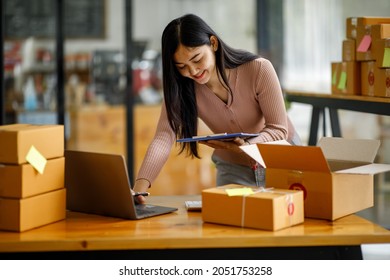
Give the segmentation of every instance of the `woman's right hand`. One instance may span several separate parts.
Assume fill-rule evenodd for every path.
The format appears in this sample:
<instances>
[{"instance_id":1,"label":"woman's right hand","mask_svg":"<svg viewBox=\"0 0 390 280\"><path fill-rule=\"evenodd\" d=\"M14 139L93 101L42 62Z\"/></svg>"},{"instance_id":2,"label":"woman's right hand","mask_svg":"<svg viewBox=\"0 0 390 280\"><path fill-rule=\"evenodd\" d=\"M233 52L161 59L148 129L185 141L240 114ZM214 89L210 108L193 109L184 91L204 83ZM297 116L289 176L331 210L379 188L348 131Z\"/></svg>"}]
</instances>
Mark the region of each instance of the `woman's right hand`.
<instances>
[{"instance_id":1,"label":"woman's right hand","mask_svg":"<svg viewBox=\"0 0 390 280\"><path fill-rule=\"evenodd\" d=\"M147 192L150 187L150 183L148 180L144 179L139 179L137 180L136 181L134 187L131 191L132 193L133 196L135 192ZM134 198L137 203L143 204L146 202L146 198L144 196L140 195L136 197L134 197Z\"/></svg>"}]
</instances>

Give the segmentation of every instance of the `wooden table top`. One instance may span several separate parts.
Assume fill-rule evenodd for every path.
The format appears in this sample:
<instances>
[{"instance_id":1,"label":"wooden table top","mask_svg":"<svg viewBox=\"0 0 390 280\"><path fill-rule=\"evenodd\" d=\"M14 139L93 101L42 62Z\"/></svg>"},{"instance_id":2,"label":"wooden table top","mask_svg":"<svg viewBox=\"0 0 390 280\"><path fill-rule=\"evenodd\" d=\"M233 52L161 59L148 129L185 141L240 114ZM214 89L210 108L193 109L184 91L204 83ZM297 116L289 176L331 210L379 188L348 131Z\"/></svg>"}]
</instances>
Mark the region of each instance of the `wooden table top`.
<instances>
[{"instance_id":1,"label":"wooden table top","mask_svg":"<svg viewBox=\"0 0 390 280\"><path fill-rule=\"evenodd\" d=\"M207 223L203 223L200 212L187 212L184 206L184 201L200 199L200 196L150 196L147 202L160 205L173 206L180 208L177 212L136 221L132 221L95 215L91 215L73 212L68 212L66 220L61 221L22 233L0 231L0 252L28 252L61 251L144 249L222 248L312 246L331 246L356 245L374 243L390 243L390 232L376 224L355 215L350 215L332 222L324 220L308 219L302 224L278 231L266 231Z\"/></svg>"},{"instance_id":2,"label":"wooden table top","mask_svg":"<svg viewBox=\"0 0 390 280\"><path fill-rule=\"evenodd\" d=\"M323 93L308 91L286 90L285 92L287 96L309 97L324 98L328 98L344 100L352 100L370 102L390 103L390 98L384 97L378 97L361 95L341 94L337 94Z\"/></svg>"}]
</instances>

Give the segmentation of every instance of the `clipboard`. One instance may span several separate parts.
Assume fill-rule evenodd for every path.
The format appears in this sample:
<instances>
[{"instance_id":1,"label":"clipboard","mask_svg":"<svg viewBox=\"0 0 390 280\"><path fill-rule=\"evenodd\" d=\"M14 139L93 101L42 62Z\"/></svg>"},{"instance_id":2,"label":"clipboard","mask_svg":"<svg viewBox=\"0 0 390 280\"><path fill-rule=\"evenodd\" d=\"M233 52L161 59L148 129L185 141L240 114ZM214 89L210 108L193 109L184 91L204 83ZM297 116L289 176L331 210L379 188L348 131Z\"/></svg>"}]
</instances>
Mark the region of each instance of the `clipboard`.
<instances>
[{"instance_id":1,"label":"clipboard","mask_svg":"<svg viewBox=\"0 0 390 280\"><path fill-rule=\"evenodd\" d=\"M176 141L179 142L191 142L202 141L215 140L226 141L230 141L237 137L244 139L255 137L259 135L259 133L245 133L242 132L238 133L225 133L215 134L200 136L195 136L188 138L177 139Z\"/></svg>"}]
</instances>

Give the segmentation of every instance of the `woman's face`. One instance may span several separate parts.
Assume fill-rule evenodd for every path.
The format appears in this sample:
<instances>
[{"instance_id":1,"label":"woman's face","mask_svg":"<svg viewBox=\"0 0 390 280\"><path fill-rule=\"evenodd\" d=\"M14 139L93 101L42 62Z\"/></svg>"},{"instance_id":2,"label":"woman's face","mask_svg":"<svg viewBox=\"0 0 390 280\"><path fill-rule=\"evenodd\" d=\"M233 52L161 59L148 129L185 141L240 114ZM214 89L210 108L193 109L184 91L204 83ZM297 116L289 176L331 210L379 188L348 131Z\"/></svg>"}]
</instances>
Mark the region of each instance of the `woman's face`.
<instances>
[{"instance_id":1,"label":"woman's face","mask_svg":"<svg viewBox=\"0 0 390 280\"><path fill-rule=\"evenodd\" d=\"M203 45L199 47L187 47L180 44L174 55L174 62L179 72L182 76L187 77L192 79L196 82L200 84L205 84L209 82L213 75L216 75L216 69L215 56L216 44L211 41L211 46L207 45Z\"/></svg>"}]
</instances>

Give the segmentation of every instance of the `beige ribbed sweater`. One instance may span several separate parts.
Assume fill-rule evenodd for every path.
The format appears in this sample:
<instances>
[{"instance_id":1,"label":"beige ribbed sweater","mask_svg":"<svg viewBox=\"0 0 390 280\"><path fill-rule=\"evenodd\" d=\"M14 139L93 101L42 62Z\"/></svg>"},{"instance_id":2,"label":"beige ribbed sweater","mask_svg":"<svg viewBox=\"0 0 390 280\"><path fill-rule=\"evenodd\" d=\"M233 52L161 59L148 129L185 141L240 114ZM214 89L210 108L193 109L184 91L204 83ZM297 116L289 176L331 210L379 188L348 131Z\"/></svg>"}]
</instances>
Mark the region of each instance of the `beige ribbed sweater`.
<instances>
[{"instance_id":1,"label":"beige ribbed sweater","mask_svg":"<svg viewBox=\"0 0 390 280\"><path fill-rule=\"evenodd\" d=\"M230 133L239 132L256 133L260 132L260 136L250 139L250 143L259 143L276 140L289 139L294 135L294 129L288 119L281 89L277 75L271 63L263 58L259 58L231 70L229 77L229 81L233 94L229 96L228 102L224 103L205 85L195 84L197 103L199 118L215 133L221 133L226 132ZM164 104L163 104L155 136L148 149L138 174L137 179L145 178L152 184L170 155L170 151L176 140L175 135L169 125ZM250 166L252 161L243 153L238 154L230 151L220 149L213 152L217 155L227 161Z\"/></svg>"}]
</instances>

